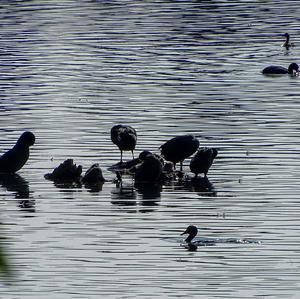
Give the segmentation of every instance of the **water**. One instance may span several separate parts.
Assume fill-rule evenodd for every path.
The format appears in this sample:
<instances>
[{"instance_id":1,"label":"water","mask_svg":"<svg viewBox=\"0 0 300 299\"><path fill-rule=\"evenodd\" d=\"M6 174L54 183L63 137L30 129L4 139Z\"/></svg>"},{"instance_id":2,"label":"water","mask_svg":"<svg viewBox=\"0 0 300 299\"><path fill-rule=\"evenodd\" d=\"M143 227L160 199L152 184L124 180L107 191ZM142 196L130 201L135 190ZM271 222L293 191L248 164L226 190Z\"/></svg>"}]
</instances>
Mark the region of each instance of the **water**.
<instances>
[{"instance_id":1,"label":"water","mask_svg":"<svg viewBox=\"0 0 300 299\"><path fill-rule=\"evenodd\" d=\"M0 9L1 31L0 62L1 66L0 85L0 138L1 150L8 149L25 129L35 132L36 140L29 161L12 181L0 179L1 211L0 216L5 246L16 273L15 282L9 285L1 283L0 298L100 298L171 298L187 296L197 298L298 298L300 293L299 274L299 191L300 157L299 142L299 79L286 76L271 78L261 75L261 69L270 64L286 66L291 62L298 62L300 43L298 36L300 13L298 1L238 1L71 1L51 1L3 1ZM209 173L210 192L175 182L164 187L136 188L128 176L121 189L113 183L114 175L106 169L119 161L119 151L110 141L109 130L117 122L132 125L138 132L137 153L145 149L157 152L160 145L171 137L182 134L196 134L202 146L218 147L219 155ZM94 163L99 163L107 180L100 191L72 186L56 186L42 177L67 158L72 158L86 170ZM261 241L261 244L237 244L223 243L199 248L194 253L180 246L180 235L190 223L198 226L200 236L211 238L246 238ZM289 32L296 46L288 51L281 47L284 32ZM183 167L188 172L188 158ZM130 159L130 153L125 153L125 159Z\"/></svg>"}]
</instances>

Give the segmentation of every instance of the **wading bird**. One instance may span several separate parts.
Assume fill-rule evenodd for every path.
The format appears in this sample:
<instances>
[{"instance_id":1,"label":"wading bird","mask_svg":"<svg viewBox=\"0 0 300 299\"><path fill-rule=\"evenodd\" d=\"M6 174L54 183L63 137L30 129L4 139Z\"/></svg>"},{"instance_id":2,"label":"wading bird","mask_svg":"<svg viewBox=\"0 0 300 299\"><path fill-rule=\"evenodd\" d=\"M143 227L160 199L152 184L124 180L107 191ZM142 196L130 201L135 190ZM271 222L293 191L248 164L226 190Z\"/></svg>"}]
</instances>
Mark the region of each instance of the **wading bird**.
<instances>
[{"instance_id":1,"label":"wading bird","mask_svg":"<svg viewBox=\"0 0 300 299\"><path fill-rule=\"evenodd\" d=\"M196 176L197 178L198 174L203 173L206 178L209 169L212 165L214 160L216 157L218 153L217 149L213 148L200 148L195 155L191 160L190 164L190 168L191 172L195 174L195 178Z\"/></svg>"},{"instance_id":2,"label":"wading bird","mask_svg":"<svg viewBox=\"0 0 300 299\"><path fill-rule=\"evenodd\" d=\"M199 141L192 135L185 135L181 136L178 136L171 139L165 143L160 147L161 151L161 155L163 156L165 160L173 162L175 168L176 163L180 162L180 171L182 171L182 166L184 159L188 158L190 156L198 149L199 145Z\"/></svg>"},{"instance_id":3,"label":"wading bird","mask_svg":"<svg viewBox=\"0 0 300 299\"><path fill-rule=\"evenodd\" d=\"M117 145L121 153L121 157L120 161L122 162L123 155L123 151L131 151L132 153L132 157L134 158L133 150L134 150L136 145L137 139L137 135L135 129L130 126L124 125L118 124L120 125L116 125L111 128L111 139L114 144Z\"/></svg>"}]
</instances>

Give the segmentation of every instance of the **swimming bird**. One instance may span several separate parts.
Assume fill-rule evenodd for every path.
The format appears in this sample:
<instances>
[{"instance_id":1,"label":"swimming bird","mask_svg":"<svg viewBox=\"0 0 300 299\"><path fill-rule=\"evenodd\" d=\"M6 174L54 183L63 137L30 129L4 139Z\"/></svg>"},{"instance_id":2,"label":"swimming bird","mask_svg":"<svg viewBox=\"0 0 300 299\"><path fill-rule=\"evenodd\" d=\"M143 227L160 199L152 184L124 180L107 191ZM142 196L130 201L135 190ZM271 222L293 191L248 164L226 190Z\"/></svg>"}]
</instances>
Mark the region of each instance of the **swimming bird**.
<instances>
[{"instance_id":1,"label":"swimming bird","mask_svg":"<svg viewBox=\"0 0 300 299\"><path fill-rule=\"evenodd\" d=\"M299 71L299 67L297 63L291 63L287 69L281 66L276 66L272 65L267 67L263 69L262 73L268 75L285 74L289 74L293 76L294 76L298 75Z\"/></svg>"},{"instance_id":2,"label":"swimming bird","mask_svg":"<svg viewBox=\"0 0 300 299\"><path fill-rule=\"evenodd\" d=\"M163 156L165 160L173 162L175 168L176 163L180 162L180 169L182 172L182 166L184 159L188 158L190 156L197 150L199 146L199 142L194 135L183 135L182 136L178 136L171 139L165 143L160 147L161 151L161 155Z\"/></svg>"},{"instance_id":3,"label":"swimming bird","mask_svg":"<svg viewBox=\"0 0 300 299\"><path fill-rule=\"evenodd\" d=\"M113 143L117 145L121 153L121 160L120 160L122 163L123 151L130 151L132 152L133 160L134 158L133 150L135 149L137 138L136 130L130 126L126 125L124 125L118 124L120 125L116 125L111 128L111 139Z\"/></svg>"},{"instance_id":4,"label":"swimming bird","mask_svg":"<svg viewBox=\"0 0 300 299\"><path fill-rule=\"evenodd\" d=\"M198 231L197 227L193 225L189 225L183 233L181 233L181 235L188 234L188 236L185 240L185 242L189 243L192 242L192 241L195 237L197 235Z\"/></svg>"},{"instance_id":5,"label":"swimming bird","mask_svg":"<svg viewBox=\"0 0 300 299\"><path fill-rule=\"evenodd\" d=\"M290 35L287 33L285 33L284 36L286 39L284 43L283 42L282 47L285 47L286 49L290 49L289 48L294 46L294 44L289 42L290 39Z\"/></svg>"},{"instance_id":6,"label":"swimming bird","mask_svg":"<svg viewBox=\"0 0 300 299\"><path fill-rule=\"evenodd\" d=\"M209 168L212 166L213 162L216 157L218 153L217 149L213 148L200 148L193 158L191 160L190 164L190 168L191 172L195 174L195 177L197 177L199 173L203 173L206 178Z\"/></svg>"},{"instance_id":7,"label":"swimming bird","mask_svg":"<svg viewBox=\"0 0 300 299\"><path fill-rule=\"evenodd\" d=\"M196 235L197 235L198 231L197 227L193 225L191 225L187 227L187 229L180 235L188 234L188 236L185 240L185 241L187 244L187 249L190 251L196 251L198 246L194 243L192 241Z\"/></svg>"},{"instance_id":8,"label":"swimming bird","mask_svg":"<svg viewBox=\"0 0 300 299\"><path fill-rule=\"evenodd\" d=\"M138 182L156 182L160 180L162 174L163 166L162 162L160 160L156 155L150 153L145 157L144 156L143 161L141 165L136 169L135 176L135 181Z\"/></svg>"},{"instance_id":9,"label":"swimming bird","mask_svg":"<svg viewBox=\"0 0 300 299\"><path fill-rule=\"evenodd\" d=\"M29 147L33 145L35 142L35 136L32 132L28 131L25 131L19 138L14 147L9 150L3 154L0 158L0 173L14 173L21 169L24 166L27 161L29 157L30 152L29 151Z\"/></svg>"}]
</instances>

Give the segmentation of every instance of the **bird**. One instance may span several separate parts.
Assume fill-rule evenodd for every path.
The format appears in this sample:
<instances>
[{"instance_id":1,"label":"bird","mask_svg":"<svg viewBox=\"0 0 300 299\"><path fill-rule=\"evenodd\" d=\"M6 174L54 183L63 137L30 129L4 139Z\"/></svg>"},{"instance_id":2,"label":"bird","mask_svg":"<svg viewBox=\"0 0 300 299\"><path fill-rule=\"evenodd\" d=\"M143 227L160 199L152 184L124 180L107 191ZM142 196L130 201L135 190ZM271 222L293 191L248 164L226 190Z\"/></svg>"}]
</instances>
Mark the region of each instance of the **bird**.
<instances>
[{"instance_id":1,"label":"bird","mask_svg":"<svg viewBox=\"0 0 300 299\"><path fill-rule=\"evenodd\" d=\"M183 235L188 234L188 236L185 240L185 242L189 243L192 242L192 241L195 237L197 235L198 231L197 227L193 225L189 225L183 233L180 234Z\"/></svg>"},{"instance_id":2,"label":"bird","mask_svg":"<svg viewBox=\"0 0 300 299\"><path fill-rule=\"evenodd\" d=\"M135 176L134 175L136 183L137 182L157 182L160 180L162 173L163 169L163 165L159 158L155 155L150 153L144 157L143 160L142 164L136 169Z\"/></svg>"},{"instance_id":3,"label":"bird","mask_svg":"<svg viewBox=\"0 0 300 299\"><path fill-rule=\"evenodd\" d=\"M272 65L267 67L263 69L262 73L266 75L286 74L290 74L290 75L294 76L298 75L299 69L299 67L297 63L291 63L287 69L284 67L280 66L276 66Z\"/></svg>"},{"instance_id":4,"label":"bird","mask_svg":"<svg viewBox=\"0 0 300 299\"><path fill-rule=\"evenodd\" d=\"M123 155L123 151L131 151L133 159L134 159L134 155L133 150L135 149L137 140L137 134L135 129L130 126L126 125L118 124L120 125L116 125L111 128L111 141L116 145L117 145L121 153L121 157L120 162L122 162Z\"/></svg>"},{"instance_id":5,"label":"bird","mask_svg":"<svg viewBox=\"0 0 300 299\"><path fill-rule=\"evenodd\" d=\"M294 44L289 42L290 38L290 35L287 33L286 32L283 36L287 39L285 41L282 45L282 47L285 47L286 49L290 49L289 48L294 46Z\"/></svg>"},{"instance_id":6,"label":"bird","mask_svg":"<svg viewBox=\"0 0 300 299\"><path fill-rule=\"evenodd\" d=\"M197 177L199 173L203 173L206 178L209 169L212 165L214 160L216 157L218 153L217 149L204 147L205 148L200 148L190 162L190 168L191 172L195 174L195 177Z\"/></svg>"},{"instance_id":7,"label":"bird","mask_svg":"<svg viewBox=\"0 0 300 299\"><path fill-rule=\"evenodd\" d=\"M183 136L178 136L171 139L165 143L161 146L160 145L161 153L161 154L165 160L170 161L174 164L174 169L176 164L176 163L180 162L180 171L182 171L182 166L184 159L185 159L192 155L198 148L200 143L196 137L192 135L181 135Z\"/></svg>"},{"instance_id":8,"label":"bird","mask_svg":"<svg viewBox=\"0 0 300 299\"><path fill-rule=\"evenodd\" d=\"M28 131L24 131L17 141L13 148L12 148L3 154L0 158L0 173L14 173L21 169L25 164L27 161L29 157L30 152L29 149L30 146L34 145L35 141L35 136L32 132Z\"/></svg>"},{"instance_id":9,"label":"bird","mask_svg":"<svg viewBox=\"0 0 300 299\"><path fill-rule=\"evenodd\" d=\"M197 227L193 225L189 225L187 228L181 235L188 234L188 236L185 240L185 241L187 244L187 249L190 251L196 251L198 246L197 245L196 243L192 242L192 241L196 235L197 235L198 231Z\"/></svg>"}]
</instances>

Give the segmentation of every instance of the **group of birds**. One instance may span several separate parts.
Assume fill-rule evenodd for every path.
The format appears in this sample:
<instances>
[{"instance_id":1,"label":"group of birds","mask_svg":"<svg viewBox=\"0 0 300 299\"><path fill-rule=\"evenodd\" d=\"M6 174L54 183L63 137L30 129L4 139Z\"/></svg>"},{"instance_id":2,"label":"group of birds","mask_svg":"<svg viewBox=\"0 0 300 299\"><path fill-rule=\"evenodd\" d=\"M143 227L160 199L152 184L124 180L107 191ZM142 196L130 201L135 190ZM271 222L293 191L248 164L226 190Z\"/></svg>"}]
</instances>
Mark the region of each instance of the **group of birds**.
<instances>
[{"instance_id":1,"label":"group of birds","mask_svg":"<svg viewBox=\"0 0 300 299\"><path fill-rule=\"evenodd\" d=\"M112 127L110 132L111 140L120 150L120 162L116 164L120 168L130 168L133 172L135 181L142 182L157 182L161 180L165 172L175 172L177 163L180 163L180 169L179 173L183 173L183 161L189 157L196 153L190 162L190 170L197 177L200 173L206 177L211 166L218 153L217 149L213 148L199 148L200 142L194 135L185 135L177 136L169 140L160 146L160 155L145 151L141 152L137 159L134 158L134 152L137 142L137 134L135 129L128 125L119 124ZM29 131L25 131L19 138L14 146L0 157L0 173L15 173L23 167L29 158L29 149L35 142L35 135ZM74 165L72 159L68 159L58 167L50 174L44 176L50 179L54 177L63 179L81 175L82 167ZM293 76L299 76L299 66L295 63L291 63L287 68L280 66L271 65L263 69L262 73L266 75L289 74ZM92 182L99 180L104 181L101 170L98 164L94 164L86 173L83 179ZM197 227L190 225L183 234L189 234L185 241L188 245L189 250L196 250L197 246L192 241L198 232ZM290 37L287 32L283 35L286 39L282 47L288 49L294 45L290 41ZM133 160L127 162L123 162L123 151L131 151ZM119 176L118 170L116 175Z\"/></svg>"},{"instance_id":2,"label":"group of birds","mask_svg":"<svg viewBox=\"0 0 300 299\"><path fill-rule=\"evenodd\" d=\"M213 148L199 148L199 141L194 135L184 135L175 137L167 141L160 147L161 155L153 154L149 151L144 151L140 153L139 158L134 159L134 152L137 141L137 134L135 129L131 126L118 124L111 128L111 141L119 148L121 155L118 165L120 167L134 166L134 176L136 180L146 182L154 182L159 180L164 169L171 170L175 170L176 164L180 162L180 170L182 173L183 167L183 161L192 155L197 151L196 155L191 159L190 166L190 170L196 177L201 173L207 176L208 171L212 164L218 153L217 149ZM19 138L14 146L0 157L0 173L14 173L20 170L25 164L29 157L29 149L35 142L35 135L29 131L25 131ZM81 173L81 167L75 167L71 159L67 159L63 164L63 175L68 177L68 169L72 168L71 172ZM127 162L123 162L123 151L131 151L133 160ZM58 170L56 168L53 175L56 175ZM164 161L172 162L172 166ZM95 164L90 168L95 168Z\"/></svg>"},{"instance_id":3,"label":"group of birds","mask_svg":"<svg viewBox=\"0 0 300 299\"><path fill-rule=\"evenodd\" d=\"M140 154L138 159L140 163L136 166L134 162L134 177L136 181L143 182L153 182L158 181L162 178L163 172L176 171L176 164L180 162L180 172L182 175L183 167L183 161L192 155L196 152L195 156L190 160L190 169L196 178L199 174L203 174L206 177L211 166L218 153L217 149L213 148L199 148L199 141L194 135L180 135L169 140L160 146L160 155L152 153L148 151L144 151ZM135 129L127 125L114 125L111 130L111 140L119 149L121 153L121 157L120 161L117 165L122 168L127 166L129 162L123 163L123 151L131 151L133 160L132 161L136 160L133 153L135 149L137 140L137 134ZM164 161L168 161L172 163L171 165ZM129 165L132 166L131 162Z\"/></svg>"},{"instance_id":4,"label":"group of birds","mask_svg":"<svg viewBox=\"0 0 300 299\"><path fill-rule=\"evenodd\" d=\"M273 65L266 67L262 70L262 73L266 75L275 75L288 74L292 76L298 76L299 74L299 67L297 63L291 63L287 68L280 66ZM282 47L284 47L288 50L289 48L294 46L294 44L290 42L290 35L287 33L285 33L284 36L286 38L284 43L283 43Z\"/></svg>"}]
</instances>

